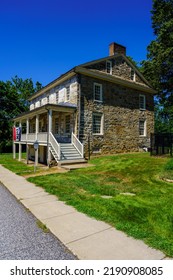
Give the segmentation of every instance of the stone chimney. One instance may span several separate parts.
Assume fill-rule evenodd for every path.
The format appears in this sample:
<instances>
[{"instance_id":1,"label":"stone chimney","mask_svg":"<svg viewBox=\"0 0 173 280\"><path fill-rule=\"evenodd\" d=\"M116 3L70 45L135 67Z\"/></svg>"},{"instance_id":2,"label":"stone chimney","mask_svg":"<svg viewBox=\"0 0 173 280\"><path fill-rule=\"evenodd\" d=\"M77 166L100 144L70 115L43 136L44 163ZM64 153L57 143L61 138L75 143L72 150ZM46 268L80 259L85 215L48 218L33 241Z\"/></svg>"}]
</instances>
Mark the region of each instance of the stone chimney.
<instances>
[{"instance_id":1,"label":"stone chimney","mask_svg":"<svg viewBox=\"0 0 173 280\"><path fill-rule=\"evenodd\" d=\"M117 54L121 54L126 55L126 47L125 47L114 42L110 44L109 47L109 56L111 56Z\"/></svg>"}]
</instances>

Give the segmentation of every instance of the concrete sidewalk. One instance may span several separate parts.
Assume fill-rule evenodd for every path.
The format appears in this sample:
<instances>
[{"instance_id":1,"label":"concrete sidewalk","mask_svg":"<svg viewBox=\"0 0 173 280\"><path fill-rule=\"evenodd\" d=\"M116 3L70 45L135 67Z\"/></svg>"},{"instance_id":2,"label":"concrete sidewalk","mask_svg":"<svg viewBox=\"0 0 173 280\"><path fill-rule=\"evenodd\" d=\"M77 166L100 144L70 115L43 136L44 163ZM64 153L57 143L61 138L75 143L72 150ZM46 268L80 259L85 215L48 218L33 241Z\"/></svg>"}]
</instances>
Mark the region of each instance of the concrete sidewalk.
<instances>
[{"instance_id":1,"label":"concrete sidewalk","mask_svg":"<svg viewBox=\"0 0 173 280\"><path fill-rule=\"evenodd\" d=\"M11 193L43 223L48 227L53 234L81 260L159 260L167 257L161 252L151 248L144 244L142 241L133 239L122 232L117 230L106 223L90 218L83 214L78 212L72 207L58 200L56 196L48 194L42 188L37 187L33 184L28 182L23 178L6 169L0 165L0 182L2 182Z\"/></svg>"}]
</instances>

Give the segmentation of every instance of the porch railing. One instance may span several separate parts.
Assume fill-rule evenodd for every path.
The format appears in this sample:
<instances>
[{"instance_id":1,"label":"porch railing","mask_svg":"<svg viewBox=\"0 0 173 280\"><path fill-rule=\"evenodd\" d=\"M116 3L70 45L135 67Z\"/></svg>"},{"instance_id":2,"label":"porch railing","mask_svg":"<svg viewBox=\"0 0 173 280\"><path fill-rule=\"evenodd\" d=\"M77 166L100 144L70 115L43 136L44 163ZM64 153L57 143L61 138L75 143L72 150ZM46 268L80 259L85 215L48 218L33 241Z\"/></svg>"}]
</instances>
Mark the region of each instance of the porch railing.
<instances>
[{"instance_id":1,"label":"porch railing","mask_svg":"<svg viewBox=\"0 0 173 280\"><path fill-rule=\"evenodd\" d=\"M48 133L46 132L40 132L42 133L37 133L37 138L38 142L41 142L46 143L47 141Z\"/></svg>"},{"instance_id":2,"label":"porch railing","mask_svg":"<svg viewBox=\"0 0 173 280\"><path fill-rule=\"evenodd\" d=\"M27 134L27 141L34 142L35 142L36 139L35 134L36 133L31 133Z\"/></svg>"},{"instance_id":3,"label":"porch railing","mask_svg":"<svg viewBox=\"0 0 173 280\"><path fill-rule=\"evenodd\" d=\"M83 148L83 145L79 140L74 134L72 131L71 140L72 143L78 151L83 158L84 151Z\"/></svg>"},{"instance_id":4,"label":"porch railing","mask_svg":"<svg viewBox=\"0 0 173 280\"><path fill-rule=\"evenodd\" d=\"M21 134L21 141L28 142L26 141L30 142L34 142L33 143L37 140L40 142L45 143L47 143L47 132L40 132L42 133L37 133L37 136L35 133Z\"/></svg>"},{"instance_id":5,"label":"porch railing","mask_svg":"<svg viewBox=\"0 0 173 280\"><path fill-rule=\"evenodd\" d=\"M57 155L59 160L60 160L60 145L57 141L52 133L50 131L49 138L49 142L53 148Z\"/></svg>"},{"instance_id":6,"label":"porch railing","mask_svg":"<svg viewBox=\"0 0 173 280\"><path fill-rule=\"evenodd\" d=\"M26 135L28 134L21 134L21 141L25 141L23 142L27 141L26 138L27 140Z\"/></svg>"}]
</instances>

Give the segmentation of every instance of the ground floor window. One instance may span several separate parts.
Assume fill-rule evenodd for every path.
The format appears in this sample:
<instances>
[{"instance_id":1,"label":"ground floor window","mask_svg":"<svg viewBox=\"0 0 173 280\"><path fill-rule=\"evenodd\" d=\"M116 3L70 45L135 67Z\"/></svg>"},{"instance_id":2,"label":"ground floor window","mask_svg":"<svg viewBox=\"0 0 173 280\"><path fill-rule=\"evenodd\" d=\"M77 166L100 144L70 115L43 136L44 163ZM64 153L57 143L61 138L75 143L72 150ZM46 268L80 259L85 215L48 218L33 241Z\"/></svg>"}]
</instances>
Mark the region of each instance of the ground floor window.
<instances>
[{"instance_id":1,"label":"ground floor window","mask_svg":"<svg viewBox=\"0 0 173 280\"><path fill-rule=\"evenodd\" d=\"M103 134L103 114L99 113L93 113L93 134Z\"/></svg>"},{"instance_id":2,"label":"ground floor window","mask_svg":"<svg viewBox=\"0 0 173 280\"><path fill-rule=\"evenodd\" d=\"M146 121L144 120L139 120L139 135L142 136L146 136Z\"/></svg>"},{"instance_id":3,"label":"ground floor window","mask_svg":"<svg viewBox=\"0 0 173 280\"><path fill-rule=\"evenodd\" d=\"M58 134L59 132L59 118L56 118L55 121L55 134Z\"/></svg>"},{"instance_id":4,"label":"ground floor window","mask_svg":"<svg viewBox=\"0 0 173 280\"><path fill-rule=\"evenodd\" d=\"M69 135L70 131L70 115L67 115L65 118L65 133L68 133Z\"/></svg>"}]
</instances>

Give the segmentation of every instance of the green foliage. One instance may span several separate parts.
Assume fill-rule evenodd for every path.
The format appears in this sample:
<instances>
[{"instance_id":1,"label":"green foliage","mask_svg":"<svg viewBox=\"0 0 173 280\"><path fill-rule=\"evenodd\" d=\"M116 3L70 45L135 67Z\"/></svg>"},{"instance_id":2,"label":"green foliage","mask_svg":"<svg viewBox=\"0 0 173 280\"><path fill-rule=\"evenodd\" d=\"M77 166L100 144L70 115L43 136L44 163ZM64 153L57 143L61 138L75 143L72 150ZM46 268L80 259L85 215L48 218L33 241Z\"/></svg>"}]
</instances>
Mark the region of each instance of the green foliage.
<instances>
[{"instance_id":1,"label":"green foliage","mask_svg":"<svg viewBox=\"0 0 173 280\"><path fill-rule=\"evenodd\" d=\"M142 62L142 70L144 75L147 79L158 92L158 95L156 99L157 106L156 109L156 131L164 132L168 132L173 131L173 42L173 4L173 0L153 0L152 17L152 25L155 37L155 39L150 44L147 49L148 53L147 56L147 60Z\"/></svg>"},{"instance_id":2,"label":"green foliage","mask_svg":"<svg viewBox=\"0 0 173 280\"><path fill-rule=\"evenodd\" d=\"M11 80L13 81L8 81L6 82L0 81L0 152L4 151L8 151L8 149L11 149L12 139L12 118L23 112L28 110L28 103L26 99L30 97L30 95L37 91L38 90L42 87L40 83L37 82L35 87L31 79L28 79L24 80L16 76Z\"/></svg>"},{"instance_id":3,"label":"green foliage","mask_svg":"<svg viewBox=\"0 0 173 280\"><path fill-rule=\"evenodd\" d=\"M164 167L164 170L168 170L166 171L171 170L173 171L173 159L171 158L166 164Z\"/></svg>"},{"instance_id":4,"label":"green foliage","mask_svg":"<svg viewBox=\"0 0 173 280\"><path fill-rule=\"evenodd\" d=\"M135 61L131 56L127 56L128 60L129 59L132 64L134 64L134 66L138 68L140 71L140 63Z\"/></svg>"}]
</instances>

